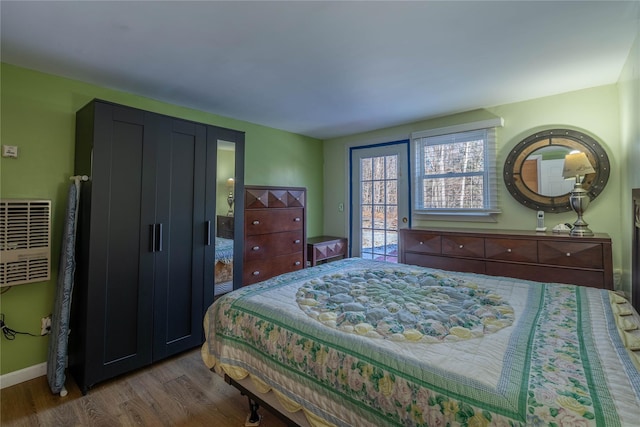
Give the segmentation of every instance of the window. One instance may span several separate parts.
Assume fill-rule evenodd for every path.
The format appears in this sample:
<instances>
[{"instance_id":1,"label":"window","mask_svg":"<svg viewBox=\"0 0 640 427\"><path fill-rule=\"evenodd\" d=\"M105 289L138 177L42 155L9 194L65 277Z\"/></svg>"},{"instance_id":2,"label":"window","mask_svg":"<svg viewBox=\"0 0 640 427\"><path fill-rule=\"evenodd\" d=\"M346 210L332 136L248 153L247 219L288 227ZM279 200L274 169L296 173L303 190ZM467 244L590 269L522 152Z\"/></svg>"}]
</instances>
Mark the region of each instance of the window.
<instances>
[{"instance_id":1,"label":"window","mask_svg":"<svg viewBox=\"0 0 640 427\"><path fill-rule=\"evenodd\" d=\"M418 215L431 215L448 216L446 220L453 216L463 216L467 219L471 216L486 217L499 212L497 204L496 150L496 126L502 126L502 119L498 119L414 133L412 137L414 156L414 213Z\"/></svg>"}]
</instances>

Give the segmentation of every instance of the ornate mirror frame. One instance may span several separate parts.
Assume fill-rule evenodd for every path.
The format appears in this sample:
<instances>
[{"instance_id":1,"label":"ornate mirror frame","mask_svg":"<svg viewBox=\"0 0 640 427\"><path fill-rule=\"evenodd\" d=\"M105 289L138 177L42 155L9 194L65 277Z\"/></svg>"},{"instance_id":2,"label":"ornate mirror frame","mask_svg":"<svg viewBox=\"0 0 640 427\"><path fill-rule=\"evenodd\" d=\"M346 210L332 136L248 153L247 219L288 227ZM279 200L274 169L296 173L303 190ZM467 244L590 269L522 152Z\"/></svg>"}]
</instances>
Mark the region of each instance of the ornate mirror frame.
<instances>
[{"instance_id":1,"label":"ornate mirror frame","mask_svg":"<svg viewBox=\"0 0 640 427\"><path fill-rule=\"evenodd\" d=\"M537 150L549 146L562 146L570 150L578 150L585 153L596 171L595 173L586 175L583 182L583 187L587 190L591 200L595 199L604 188L608 180L610 172L610 164L607 154L600 144L593 138L579 131L567 129L551 129L534 133L517 144L508 155L505 162L503 174L505 183L508 191L518 202L531 209L557 213L571 210L568 193L557 196L545 196L531 190L522 179L522 168L526 159Z\"/></svg>"}]
</instances>

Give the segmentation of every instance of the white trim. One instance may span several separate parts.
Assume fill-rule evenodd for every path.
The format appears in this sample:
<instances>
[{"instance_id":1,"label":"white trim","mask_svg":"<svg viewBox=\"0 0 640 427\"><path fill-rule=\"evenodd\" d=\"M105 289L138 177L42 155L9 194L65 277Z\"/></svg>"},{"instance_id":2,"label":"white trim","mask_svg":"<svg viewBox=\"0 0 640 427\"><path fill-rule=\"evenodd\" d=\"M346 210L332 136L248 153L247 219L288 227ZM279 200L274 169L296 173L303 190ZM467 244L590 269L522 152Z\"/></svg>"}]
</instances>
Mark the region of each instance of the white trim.
<instances>
[{"instance_id":1,"label":"white trim","mask_svg":"<svg viewBox=\"0 0 640 427\"><path fill-rule=\"evenodd\" d=\"M0 376L0 389L2 389L27 381L43 376L47 375L47 364L48 363L45 362L5 374Z\"/></svg>"},{"instance_id":2,"label":"white trim","mask_svg":"<svg viewBox=\"0 0 640 427\"><path fill-rule=\"evenodd\" d=\"M501 116L496 118L473 122L444 127L414 132L411 135L411 139L437 136L441 135L464 132L481 129L500 127L504 127L504 120Z\"/></svg>"}]
</instances>

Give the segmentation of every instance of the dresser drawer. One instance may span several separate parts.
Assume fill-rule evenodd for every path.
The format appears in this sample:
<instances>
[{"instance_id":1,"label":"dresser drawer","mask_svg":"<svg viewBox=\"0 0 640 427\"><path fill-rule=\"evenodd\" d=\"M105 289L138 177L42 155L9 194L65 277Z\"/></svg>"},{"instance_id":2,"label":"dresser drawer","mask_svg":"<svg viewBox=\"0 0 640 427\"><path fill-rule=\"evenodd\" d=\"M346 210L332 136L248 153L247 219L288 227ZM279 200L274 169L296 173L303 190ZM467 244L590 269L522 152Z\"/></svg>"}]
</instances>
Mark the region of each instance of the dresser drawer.
<instances>
[{"instance_id":1,"label":"dresser drawer","mask_svg":"<svg viewBox=\"0 0 640 427\"><path fill-rule=\"evenodd\" d=\"M480 260L450 258L442 256L428 255L423 255L415 253L407 253L405 256L405 263L408 264L452 271L480 273L481 274L485 272L485 262Z\"/></svg>"},{"instance_id":2,"label":"dresser drawer","mask_svg":"<svg viewBox=\"0 0 640 427\"><path fill-rule=\"evenodd\" d=\"M278 188L256 187L245 187L245 210L267 208L305 207L306 200L306 190L302 188Z\"/></svg>"},{"instance_id":3,"label":"dresser drawer","mask_svg":"<svg viewBox=\"0 0 640 427\"><path fill-rule=\"evenodd\" d=\"M602 245L598 243L586 242L545 241L544 241L538 241L538 254L539 262L543 264L548 264L573 267L578 267L599 269L603 269L603 250Z\"/></svg>"},{"instance_id":4,"label":"dresser drawer","mask_svg":"<svg viewBox=\"0 0 640 427\"><path fill-rule=\"evenodd\" d=\"M401 232L401 237L403 240L404 250L412 252L435 254L441 254L441 235L418 232Z\"/></svg>"},{"instance_id":5,"label":"dresser drawer","mask_svg":"<svg viewBox=\"0 0 640 427\"><path fill-rule=\"evenodd\" d=\"M302 251L304 248L302 230L270 234L268 235L264 234L248 236L245 242L244 253L245 260L253 260L263 258L269 258L281 255Z\"/></svg>"},{"instance_id":6,"label":"dresser drawer","mask_svg":"<svg viewBox=\"0 0 640 427\"><path fill-rule=\"evenodd\" d=\"M546 267L537 265L515 264L511 264L487 261L486 266L486 274L490 275L511 277L541 282L554 283L577 284L577 285L601 288L605 288L604 271L591 271L576 269L571 269L560 267Z\"/></svg>"},{"instance_id":7,"label":"dresser drawer","mask_svg":"<svg viewBox=\"0 0 640 427\"><path fill-rule=\"evenodd\" d=\"M302 230L304 225L303 218L304 212L302 208L292 208L290 209L272 209L250 210L245 210L245 235L249 236L251 235L266 234L276 232L287 231Z\"/></svg>"},{"instance_id":8,"label":"dresser drawer","mask_svg":"<svg viewBox=\"0 0 640 427\"><path fill-rule=\"evenodd\" d=\"M492 238L485 238L485 258L490 259L511 261L530 262L536 263L538 261L537 250L537 242L532 240Z\"/></svg>"},{"instance_id":9,"label":"dresser drawer","mask_svg":"<svg viewBox=\"0 0 640 427\"><path fill-rule=\"evenodd\" d=\"M300 252L298 253L290 254L267 259L262 259L245 262L243 270L243 286L261 281L277 275L303 268L303 262L304 254Z\"/></svg>"},{"instance_id":10,"label":"dresser drawer","mask_svg":"<svg viewBox=\"0 0 640 427\"><path fill-rule=\"evenodd\" d=\"M450 256L483 257L484 257L484 238L480 237L458 236L452 236L444 235L442 238L442 254Z\"/></svg>"}]
</instances>

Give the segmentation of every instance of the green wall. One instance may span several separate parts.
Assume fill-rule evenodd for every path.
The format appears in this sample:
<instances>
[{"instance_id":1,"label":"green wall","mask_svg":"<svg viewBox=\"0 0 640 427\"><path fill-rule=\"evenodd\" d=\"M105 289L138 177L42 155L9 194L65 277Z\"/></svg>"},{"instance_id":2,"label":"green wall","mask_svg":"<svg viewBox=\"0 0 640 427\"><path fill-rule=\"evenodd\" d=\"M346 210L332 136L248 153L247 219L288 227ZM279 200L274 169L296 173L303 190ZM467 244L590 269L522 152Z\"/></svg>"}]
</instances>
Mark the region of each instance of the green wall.
<instances>
[{"instance_id":1,"label":"green wall","mask_svg":"<svg viewBox=\"0 0 640 427\"><path fill-rule=\"evenodd\" d=\"M322 141L234 119L227 118L134 95L5 64L0 64L0 132L1 144L19 146L19 159L0 159L0 197L5 198L35 198L52 200L53 209L52 228L52 279L47 282L19 285L11 288L0 296L0 312L4 314L6 324L12 329L40 334L40 318L52 313L56 284L59 249L69 176L73 175L75 112L94 97L160 113L246 132L245 183L259 185L305 186L308 192L308 235L322 234L322 196L323 192L322 169ZM47 355L48 337L18 336L13 342L0 337L0 375L45 362Z\"/></svg>"},{"instance_id":2,"label":"green wall","mask_svg":"<svg viewBox=\"0 0 640 427\"><path fill-rule=\"evenodd\" d=\"M327 140L324 144L324 158L332 161L325 161L324 181L325 197L324 232L330 235L347 235L348 219L348 208L343 212L338 212L338 203L348 206L348 147L353 146L407 139L412 132L448 126L492 118L497 116L504 118L504 126L497 131L498 198L501 211L496 223L430 221L413 218L413 226L454 227L525 230L535 229L536 212L518 203L507 191L502 177L504 160L519 141L539 130L550 128L569 128L579 130L592 136L601 143L608 155L612 169L608 183L601 195L592 202L585 214L585 219L593 231L609 233L613 242L613 257L614 269L620 270L622 265L622 213L618 208L621 204L621 177L620 168L624 155L621 147L619 101L617 85L607 85L590 89L442 117L357 135ZM575 222L576 215L573 211L559 214L546 213L545 222L549 228L558 223ZM629 290L629 283L622 283L622 289Z\"/></svg>"}]
</instances>

